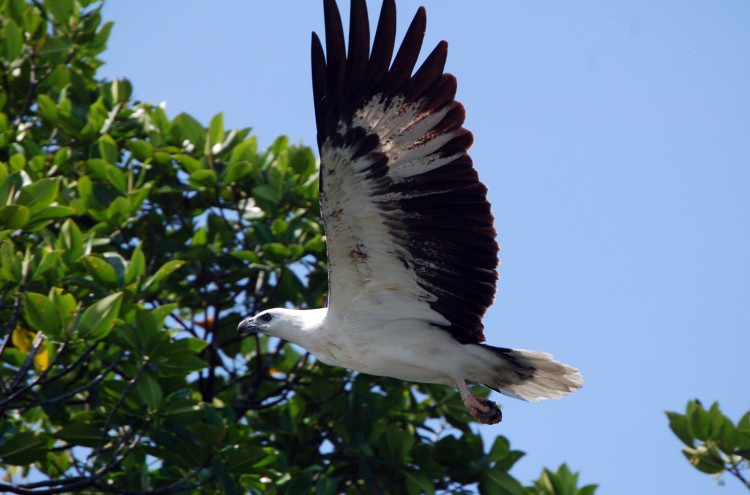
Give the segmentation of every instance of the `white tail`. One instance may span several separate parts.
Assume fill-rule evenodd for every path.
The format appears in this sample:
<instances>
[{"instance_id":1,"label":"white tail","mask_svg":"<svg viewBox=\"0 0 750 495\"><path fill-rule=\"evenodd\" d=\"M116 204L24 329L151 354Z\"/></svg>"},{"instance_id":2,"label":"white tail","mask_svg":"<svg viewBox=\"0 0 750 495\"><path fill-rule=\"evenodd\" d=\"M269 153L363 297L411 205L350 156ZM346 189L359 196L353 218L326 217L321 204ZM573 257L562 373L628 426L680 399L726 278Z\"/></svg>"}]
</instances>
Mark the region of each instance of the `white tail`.
<instances>
[{"instance_id":1,"label":"white tail","mask_svg":"<svg viewBox=\"0 0 750 495\"><path fill-rule=\"evenodd\" d=\"M535 402L546 399L555 399L567 395L580 388L584 382L583 378L578 369L555 360L551 354L536 351L501 348L485 345L475 347L494 353L493 370L478 381L491 388L505 395L527 401Z\"/></svg>"}]
</instances>

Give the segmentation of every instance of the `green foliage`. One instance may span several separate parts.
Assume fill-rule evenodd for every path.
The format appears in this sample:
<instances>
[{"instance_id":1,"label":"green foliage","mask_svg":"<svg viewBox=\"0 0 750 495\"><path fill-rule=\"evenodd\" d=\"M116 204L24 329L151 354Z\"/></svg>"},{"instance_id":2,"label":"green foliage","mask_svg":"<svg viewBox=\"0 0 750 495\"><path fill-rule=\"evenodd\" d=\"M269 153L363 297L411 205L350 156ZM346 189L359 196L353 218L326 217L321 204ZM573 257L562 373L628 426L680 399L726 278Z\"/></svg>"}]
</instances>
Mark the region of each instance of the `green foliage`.
<instances>
[{"instance_id":1,"label":"green foliage","mask_svg":"<svg viewBox=\"0 0 750 495\"><path fill-rule=\"evenodd\" d=\"M718 403L714 403L707 411L699 401L688 401L685 415L674 412L667 412L670 427L674 433L684 444L683 453L689 462L701 472L719 477L724 473L728 473L735 477L749 489L750 483L743 474L743 470L747 470L750 459L750 412L747 413L735 424L720 411Z\"/></svg>"},{"instance_id":2,"label":"green foliage","mask_svg":"<svg viewBox=\"0 0 750 495\"><path fill-rule=\"evenodd\" d=\"M578 473L574 473L570 471L567 465L563 464L555 473L545 469L537 482L536 480L533 487L527 488L527 493L531 495L594 495L597 485L588 485L578 488Z\"/></svg>"},{"instance_id":3,"label":"green foliage","mask_svg":"<svg viewBox=\"0 0 750 495\"><path fill-rule=\"evenodd\" d=\"M294 347L268 338L238 339L235 326L243 317L274 306L315 307L322 305L326 287L325 246L317 199L317 168L313 152L282 137L262 151L248 129L226 129L220 113L206 127L185 113L170 119L161 107L132 101L129 81L99 81L94 77L112 25L101 23L101 4L90 0L6 0L0 4L0 62L3 72L0 100L0 466L4 471L0 490L12 493L394 493L466 492L474 485L483 493L524 493L524 487L507 472L522 455L499 436L487 450L455 390L440 386L417 386L319 365ZM562 468L534 493L574 493L576 477Z\"/></svg>"}]
</instances>

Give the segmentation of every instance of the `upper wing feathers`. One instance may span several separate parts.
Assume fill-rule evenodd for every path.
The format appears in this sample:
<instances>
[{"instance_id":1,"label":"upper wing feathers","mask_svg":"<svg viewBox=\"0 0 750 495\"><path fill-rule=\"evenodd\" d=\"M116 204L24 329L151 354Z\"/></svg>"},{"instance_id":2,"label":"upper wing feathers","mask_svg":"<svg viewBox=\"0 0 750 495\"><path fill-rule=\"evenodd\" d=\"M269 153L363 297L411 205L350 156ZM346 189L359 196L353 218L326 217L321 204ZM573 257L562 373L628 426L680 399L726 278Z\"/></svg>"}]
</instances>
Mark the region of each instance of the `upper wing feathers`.
<instances>
[{"instance_id":1,"label":"upper wing feathers","mask_svg":"<svg viewBox=\"0 0 750 495\"><path fill-rule=\"evenodd\" d=\"M326 51L314 34L312 48L313 89L321 162L320 180L322 213L328 241L330 280L330 311L342 314L363 309L388 313L389 318L418 318L445 329L463 344L483 342L482 316L494 299L498 248L485 186L480 182L467 151L474 138L463 126L466 111L455 99L456 79L443 72L447 54L447 43L441 41L415 73L414 69L425 33L426 17L423 7L418 10L391 65L395 42L395 6L392 0L385 0L370 53L368 18L364 0L352 0L348 55L345 48L341 20L334 0L325 0Z\"/></svg>"}]
</instances>

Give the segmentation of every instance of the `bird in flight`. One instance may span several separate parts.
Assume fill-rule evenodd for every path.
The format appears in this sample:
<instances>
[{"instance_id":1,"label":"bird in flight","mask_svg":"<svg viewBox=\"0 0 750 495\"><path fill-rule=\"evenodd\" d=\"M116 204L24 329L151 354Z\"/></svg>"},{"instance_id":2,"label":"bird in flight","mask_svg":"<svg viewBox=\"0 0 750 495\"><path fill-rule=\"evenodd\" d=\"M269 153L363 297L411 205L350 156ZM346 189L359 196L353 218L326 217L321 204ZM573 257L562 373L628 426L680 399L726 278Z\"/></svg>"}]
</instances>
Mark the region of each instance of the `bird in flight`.
<instances>
[{"instance_id":1,"label":"bird in flight","mask_svg":"<svg viewBox=\"0 0 750 495\"><path fill-rule=\"evenodd\" d=\"M442 40L414 72L426 28L425 8L419 8L394 58L396 35L396 12L394 0L384 0L371 48L366 0L352 0L348 50L336 0L324 0L326 50L315 32L312 37L312 79L320 163L319 180L321 211L326 233L329 274L328 308L300 310L273 308L243 320L237 328L241 336L260 333L290 341L308 350L321 362L369 374L425 383L456 386L470 414L481 423L494 424L503 418L496 403L474 395L468 385L481 384L510 397L531 401L560 397L580 388L584 381L577 369L557 361L548 353L485 345L482 317L495 298L499 249L486 187L482 184L467 152L473 141L472 133L464 128L465 109L455 98L457 79L444 71L448 44Z\"/></svg>"}]
</instances>

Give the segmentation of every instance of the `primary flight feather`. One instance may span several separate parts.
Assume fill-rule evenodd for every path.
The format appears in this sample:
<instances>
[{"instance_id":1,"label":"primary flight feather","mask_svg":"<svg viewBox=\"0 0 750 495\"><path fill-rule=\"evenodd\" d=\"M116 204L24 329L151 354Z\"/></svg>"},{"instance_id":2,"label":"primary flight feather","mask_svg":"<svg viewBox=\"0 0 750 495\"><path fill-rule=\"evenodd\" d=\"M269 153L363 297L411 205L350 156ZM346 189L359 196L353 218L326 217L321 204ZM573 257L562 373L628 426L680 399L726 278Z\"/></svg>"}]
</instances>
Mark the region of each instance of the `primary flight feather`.
<instances>
[{"instance_id":1,"label":"primary flight feather","mask_svg":"<svg viewBox=\"0 0 750 495\"><path fill-rule=\"evenodd\" d=\"M372 47L365 0L351 0L348 54L341 19L335 0L324 0L326 50L314 32L312 42L312 79L320 157L320 201L327 242L329 273L329 307L310 310L270 309L242 321L237 330L243 335L260 332L293 342L307 349L322 362L372 374L419 382L456 386L468 410L480 423L498 423L503 417L495 402L473 395L468 384L482 384L508 396L530 401L561 397L581 387L583 380L577 369L553 360L550 354L485 345L482 318L495 297L499 249L485 187L480 181L467 152L474 138L463 126L466 111L455 99L456 77L443 73L448 43L440 42L415 73L414 68L420 52L426 24L425 8L419 8L394 59L396 20L394 0L384 0Z\"/></svg>"}]
</instances>

